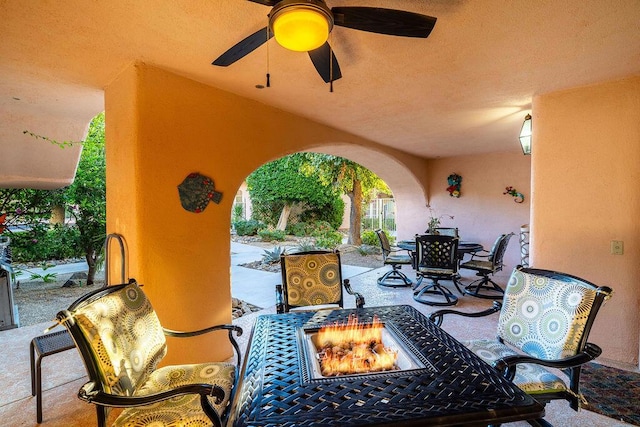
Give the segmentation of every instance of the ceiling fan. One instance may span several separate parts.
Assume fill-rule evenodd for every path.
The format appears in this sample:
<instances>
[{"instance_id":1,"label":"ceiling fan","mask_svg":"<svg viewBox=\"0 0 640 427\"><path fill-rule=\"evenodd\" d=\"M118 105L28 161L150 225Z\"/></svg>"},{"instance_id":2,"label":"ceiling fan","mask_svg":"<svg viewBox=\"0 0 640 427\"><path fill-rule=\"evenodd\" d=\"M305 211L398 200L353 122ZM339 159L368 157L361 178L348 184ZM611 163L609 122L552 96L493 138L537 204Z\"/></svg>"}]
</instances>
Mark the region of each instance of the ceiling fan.
<instances>
[{"instance_id":1,"label":"ceiling fan","mask_svg":"<svg viewBox=\"0 0 640 427\"><path fill-rule=\"evenodd\" d=\"M327 84L342 77L338 62L327 40L330 33L335 25L365 31L396 36L425 38L429 36L436 22L436 18L416 13L399 10L370 7L337 7L329 8L323 0L248 0L272 8L268 16L268 25L245 38L218 57L212 64L218 66L229 66L250 53L273 37L285 48L296 51L306 51L319 74Z\"/></svg>"}]
</instances>

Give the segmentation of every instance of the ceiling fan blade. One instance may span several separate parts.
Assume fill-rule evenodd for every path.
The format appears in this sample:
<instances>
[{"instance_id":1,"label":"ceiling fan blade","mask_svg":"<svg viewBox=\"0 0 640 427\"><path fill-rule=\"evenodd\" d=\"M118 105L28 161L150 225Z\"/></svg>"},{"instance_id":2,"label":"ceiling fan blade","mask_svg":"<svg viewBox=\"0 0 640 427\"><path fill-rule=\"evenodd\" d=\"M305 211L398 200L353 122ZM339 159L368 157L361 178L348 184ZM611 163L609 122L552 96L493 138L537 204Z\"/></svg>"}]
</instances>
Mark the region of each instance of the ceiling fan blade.
<instances>
[{"instance_id":1,"label":"ceiling fan blade","mask_svg":"<svg viewBox=\"0 0 640 427\"><path fill-rule=\"evenodd\" d=\"M266 27L257 31L244 39L229 49L214 61L213 60L212 65L223 66L227 66L232 64L250 53L263 44L274 35Z\"/></svg>"},{"instance_id":2,"label":"ceiling fan blade","mask_svg":"<svg viewBox=\"0 0 640 427\"><path fill-rule=\"evenodd\" d=\"M314 50L308 52L310 58L319 74L326 83L340 79L342 77L339 65L334 53L327 41L322 46Z\"/></svg>"},{"instance_id":3,"label":"ceiling fan blade","mask_svg":"<svg viewBox=\"0 0 640 427\"><path fill-rule=\"evenodd\" d=\"M436 18L416 13L398 10L390 9L367 7L333 7L332 10L335 25L365 31L383 34L399 36L425 38L429 36L436 22Z\"/></svg>"},{"instance_id":4,"label":"ceiling fan blade","mask_svg":"<svg viewBox=\"0 0 640 427\"><path fill-rule=\"evenodd\" d=\"M267 6L274 6L281 0L248 0L250 1Z\"/></svg>"}]
</instances>

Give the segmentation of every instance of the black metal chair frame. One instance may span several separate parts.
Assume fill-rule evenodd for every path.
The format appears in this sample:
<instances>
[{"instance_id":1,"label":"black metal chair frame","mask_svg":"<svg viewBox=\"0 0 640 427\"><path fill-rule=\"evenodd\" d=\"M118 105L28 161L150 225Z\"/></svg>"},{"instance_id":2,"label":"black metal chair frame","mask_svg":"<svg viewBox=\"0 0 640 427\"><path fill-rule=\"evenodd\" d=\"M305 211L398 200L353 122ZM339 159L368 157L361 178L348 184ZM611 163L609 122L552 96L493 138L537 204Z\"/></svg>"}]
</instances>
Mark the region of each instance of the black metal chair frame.
<instances>
[{"instance_id":1,"label":"black metal chair frame","mask_svg":"<svg viewBox=\"0 0 640 427\"><path fill-rule=\"evenodd\" d=\"M563 399L569 401L571 409L578 410L583 399L579 391L580 374L582 365L600 356L602 350L598 345L588 342L588 337L597 314L604 302L612 295L613 291L609 286L598 286L579 277L555 271L517 266L516 268L524 272L567 282L578 282L596 291L596 296L587 318L583 334L578 345L578 352L573 356L558 360L548 360L540 359L527 355L520 355L505 357L494 362L493 366L505 377L510 380L514 378L517 365L523 363L539 364L543 366L562 370L569 377L569 389L563 392L537 393L532 397L544 405L553 400ZM483 317L500 311L502 307L502 301L494 301L492 308L479 312L468 313L449 309L438 310L429 315L430 320L441 326L445 315L452 314L468 317ZM543 419L527 421L534 426L547 427L552 425ZM498 341L504 344L503 338L497 337Z\"/></svg>"},{"instance_id":2,"label":"black metal chair frame","mask_svg":"<svg viewBox=\"0 0 640 427\"><path fill-rule=\"evenodd\" d=\"M504 294L504 289L492 280L490 276L501 270L504 266L503 261L504 255L510 239L515 233L503 234L497 238L490 252L484 250L473 253L471 260L461 264L460 268L475 270L480 278L472 282L465 287L464 293L476 297L488 299L501 299ZM476 258L483 258L492 265L487 268L468 264L479 260Z\"/></svg>"},{"instance_id":3,"label":"black metal chair frame","mask_svg":"<svg viewBox=\"0 0 640 427\"><path fill-rule=\"evenodd\" d=\"M401 251L404 251L404 249L393 247L390 244L385 232L380 229L374 230L380 242L383 258L384 265L389 265L393 268L388 271L382 276L377 279L378 285L389 287L399 287L412 286L414 282L401 271L402 265L413 265L413 257L409 254L397 254Z\"/></svg>"},{"instance_id":4,"label":"black metal chair frame","mask_svg":"<svg viewBox=\"0 0 640 427\"><path fill-rule=\"evenodd\" d=\"M339 280L341 284L341 290L339 300L335 302L326 304L337 304L340 308L344 308L344 295L343 288L349 294L355 297L356 303L356 307L360 308L364 307L365 301L364 297L359 293L353 291L350 285L349 279L342 279L342 266L339 250L330 251L317 250L305 251L281 255L281 264L282 284L276 284L276 310L279 314L288 312L293 308L299 307L288 303L288 287L285 257L291 257L318 254L333 254L337 255Z\"/></svg>"},{"instance_id":5,"label":"black metal chair frame","mask_svg":"<svg viewBox=\"0 0 640 427\"><path fill-rule=\"evenodd\" d=\"M111 394L104 391L99 372L99 363L83 333L73 316L74 311L87 304L119 290L123 288L129 284L122 284L98 289L83 296L71 304L67 310L60 311L56 316L58 321L66 326L74 341L82 357L89 379L79 390L78 397L82 400L96 405L98 427L106 427L107 407L128 408L149 405L186 394L199 394L202 408L215 427L220 427L225 424L230 410L230 405L226 408L224 413L220 416L212 406L209 397L215 397L217 402L221 402L224 398L224 392L218 385L200 384L192 384L182 386L156 394L144 396L123 396ZM237 365L235 383L238 383L238 373L242 365L240 348L233 335L234 331L239 337L243 331L240 327L233 325L217 325L196 331L182 332L163 328L164 334L171 337L184 338L192 337L219 330L227 330L229 339L237 356ZM234 385L228 402L232 402L235 392Z\"/></svg>"},{"instance_id":6,"label":"black metal chair frame","mask_svg":"<svg viewBox=\"0 0 640 427\"><path fill-rule=\"evenodd\" d=\"M457 251L459 241L457 237L442 235L421 235L416 237L416 255L417 259L416 272L419 278L417 288L424 278L430 279L431 283L414 292L413 299L418 302L433 306L449 306L458 304L458 297L438 282L442 280L449 280L453 282L459 293L463 295L459 282ZM443 297L443 301L426 297L430 295Z\"/></svg>"}]
</instances>

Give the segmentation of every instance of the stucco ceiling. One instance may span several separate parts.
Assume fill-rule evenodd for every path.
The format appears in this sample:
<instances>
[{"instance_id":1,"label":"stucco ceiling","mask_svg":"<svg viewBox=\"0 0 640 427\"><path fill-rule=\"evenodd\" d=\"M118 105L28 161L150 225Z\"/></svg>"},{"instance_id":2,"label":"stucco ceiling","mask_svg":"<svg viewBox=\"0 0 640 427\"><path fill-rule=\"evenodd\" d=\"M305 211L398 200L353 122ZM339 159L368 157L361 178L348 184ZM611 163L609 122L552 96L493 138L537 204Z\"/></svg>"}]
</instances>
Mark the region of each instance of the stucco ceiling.
<instances>
[{"instance_id":1,"label":"stucco ceiling","mask_svg":"<svg viewBox=\"0 0 640 427\"><path fill-rule=\"evenodd\" d=\"M326 0L329 6L370 6L401 9L438 17L429 39L414 39L388 36L335 27L330 40L342 69L343 78L335 82L333 94L317 74L306 54L286 51L273 40L268 44L271 88L257 90L256 85L265 83L267 56L266 44L228 68L214 67L210 62L244 37L265 26L269 8L246 0L133 0L89 1L0 0L0 186L40 173L41 187L57 178L63 181L67 172L47 171L47 162L33 160L38 154L20 132L25 129L60 139L80 139L90 117L103 110L103 90L128 65L138 60L370 139L416 155L430 158L489 152L518 150L518 131L535 95L640 74L640 3L636 0L534 0Z\"/></svg>"}]
</instances>

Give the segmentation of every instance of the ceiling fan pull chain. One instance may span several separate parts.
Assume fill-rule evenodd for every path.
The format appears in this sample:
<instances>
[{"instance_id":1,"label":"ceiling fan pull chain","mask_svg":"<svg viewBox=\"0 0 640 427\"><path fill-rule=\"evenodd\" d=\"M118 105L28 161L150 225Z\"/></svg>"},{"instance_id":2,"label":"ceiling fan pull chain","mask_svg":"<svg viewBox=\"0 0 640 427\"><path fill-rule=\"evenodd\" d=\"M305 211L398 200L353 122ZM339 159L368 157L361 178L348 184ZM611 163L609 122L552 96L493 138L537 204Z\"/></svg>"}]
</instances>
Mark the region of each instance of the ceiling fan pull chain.
<instances>
[{"instance_id":1,"label":"ceiling fan pull chain","mask_svg":"<svg viewBox=\"0 0 640 427\"><path fill-rule=\"evenodd\" d=\"M267 64L266 83L266 87L269 88L270 86L270 70L269 53L269 49L270 29L268 24L267 27L266 48L267 52Z\"/></svg>"},{"instance_id":2,"label":"ceiling fan pull chain","mask_svg":"<svg viewBox=\"0 0 640 427\"><path fill-rule=\"evenodd\" d=\"M330 45L329 43L330 61L330 93L333 93L333 59L332 38L332 33L329 33L329 37Z\"/></svg>"}]
</instances>

